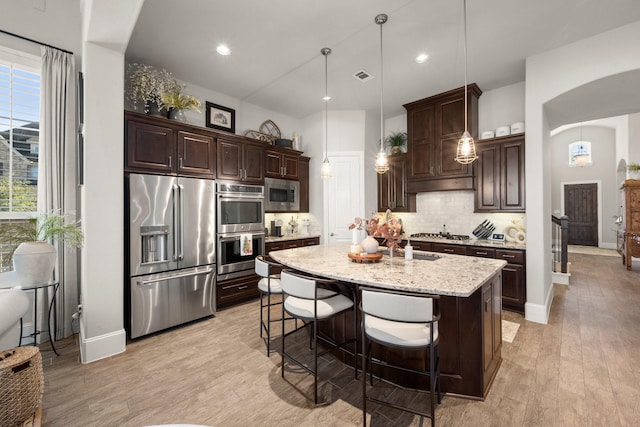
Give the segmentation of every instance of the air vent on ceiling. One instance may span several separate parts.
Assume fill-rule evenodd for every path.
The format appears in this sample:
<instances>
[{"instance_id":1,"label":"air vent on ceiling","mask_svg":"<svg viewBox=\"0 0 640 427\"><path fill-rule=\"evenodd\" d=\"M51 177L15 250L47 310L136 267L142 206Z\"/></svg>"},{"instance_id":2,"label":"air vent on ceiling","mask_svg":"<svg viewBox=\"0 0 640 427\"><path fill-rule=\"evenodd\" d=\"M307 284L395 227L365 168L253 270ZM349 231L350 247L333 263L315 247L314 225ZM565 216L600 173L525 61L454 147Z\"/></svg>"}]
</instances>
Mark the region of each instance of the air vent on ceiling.
<instances>
[{"instance_id":1,"label":"air vent on ceiling","mask_svg":"<svg viewBox=\"0 0 640 427\"><path fill-rule=\"evenodd\" d=\"M353 76L362 82L365 82L374 78L374 77L367 72L363 70L359 70L361 71L356 72Z\"/></svg>"}]
</instances>

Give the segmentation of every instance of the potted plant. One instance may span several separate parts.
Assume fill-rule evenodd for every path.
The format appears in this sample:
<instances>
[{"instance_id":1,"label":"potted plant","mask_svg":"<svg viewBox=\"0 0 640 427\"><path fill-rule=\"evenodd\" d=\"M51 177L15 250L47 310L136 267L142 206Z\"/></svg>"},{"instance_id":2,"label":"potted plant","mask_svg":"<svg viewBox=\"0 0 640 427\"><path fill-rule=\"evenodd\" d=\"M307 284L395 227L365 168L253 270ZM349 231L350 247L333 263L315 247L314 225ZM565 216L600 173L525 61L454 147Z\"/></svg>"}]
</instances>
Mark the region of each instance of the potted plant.
<instances>
[{"instance_id":1,"label":"potted plant","mask_svg":"<svg viewBox=\"0 0 640 427\"><path fill-rule=\"evenodd\" d=\"M186 117L184 115L184 110L193 109L200 113L199 107L202 105L199 99L192 95L183 94L183 90L187 87L184 85L180 85L174 78L174 84L161 97L163 105L169 110L169 118L180 121L186 121Z\"/></svg>"},{"instance_id":2,"label":"potted plant","mask_svg":"<svg viewBox=\"0 0 640 427\"><path fill-rule=\"evenodd\" d=\"M0 225L0 237L4 241L14 245L19 242L18 246L7 255L13 258L14 269L21 283L25 284L44 283L50 280L55 265L57 252L54 246L48 241L60 241L73 248L81 248L83 241L83 233L79 226L79 221L67 222L64 215L55 210L29 219L25 222L16 222Z\"/></svg>"},{"instance_id":3,"label":"potted plant","mask_svg":"<svg viewBox=\"0 0 640 427\"><path fill-rule=\"evenodd\" d=\"M166 108L162 100L162 95L167 92L175 85L175 80L170 73L163 69L158 70L152 66L144 64L133 63L127 65L127 88L126 93L127 99L133 103L136 107L140 104L143 104L145 113L153 115L160 115L167 116L161 112Z\"/></svg>"},{"instance_id":4,"label":"potted plant","mask_svg":"<svg viewBox=\"0 0 640 427\"><path fill-rule=\"evenodd\" d=\"M385 138L385 142L387 146L391 147L391 154L397 154L401 153L406 146L407 140L407 133L399 131L391 134Z\"/></svg>"},{"instance_id":5,"label":"potted plant","mask_svg":"<svg viewBox=\"0 0 640 427\"><path fill-rule=\"evenodd\" d=\"M628 174L629 179L639 179L640 177L640 164L636 163L629 163L627 166Z\"/></svg>"}]
</instances>

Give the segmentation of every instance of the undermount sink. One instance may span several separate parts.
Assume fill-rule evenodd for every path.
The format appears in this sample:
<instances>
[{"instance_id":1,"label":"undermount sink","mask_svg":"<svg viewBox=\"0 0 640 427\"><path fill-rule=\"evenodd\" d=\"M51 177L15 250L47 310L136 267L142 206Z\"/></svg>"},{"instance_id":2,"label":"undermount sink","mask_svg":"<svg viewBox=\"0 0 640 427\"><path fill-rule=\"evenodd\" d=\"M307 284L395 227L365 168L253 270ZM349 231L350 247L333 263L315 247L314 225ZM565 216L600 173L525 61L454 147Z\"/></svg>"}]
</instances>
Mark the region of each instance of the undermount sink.
<instances>
[{"instance_id":1,"label":"undermount sink","mask_svg":"<svg viewBox=\"0 0 640 427\"><path fill-rule=\"evenodd\" d=\"M413 259L420 260L435 261L443 257L441 256L436 254L424 252L414 251L413 254ZM385 249L380 252L385 255L389 255L389 249ZM394 255L394 257L403 257L403 255Z\"/></svg>"}]
</instances>

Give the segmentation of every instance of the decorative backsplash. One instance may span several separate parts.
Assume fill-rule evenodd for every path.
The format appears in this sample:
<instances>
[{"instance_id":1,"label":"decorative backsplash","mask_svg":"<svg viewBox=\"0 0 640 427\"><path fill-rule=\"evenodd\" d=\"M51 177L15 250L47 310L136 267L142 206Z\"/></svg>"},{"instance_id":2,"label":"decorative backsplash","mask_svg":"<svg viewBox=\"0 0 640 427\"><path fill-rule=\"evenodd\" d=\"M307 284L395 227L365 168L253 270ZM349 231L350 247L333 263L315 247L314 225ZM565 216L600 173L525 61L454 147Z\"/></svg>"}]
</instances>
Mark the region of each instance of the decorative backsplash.
<instances>
[{"instance_id":1,"label":"decorative backsplash","mask_svg":"<svg viewBox=\"0 0 640 427\"><path fill-rule=\"evenodd\" d=\"M394 216L401 218L403 222L405 234L425 232L441 232L445 223L447 232L454 234L472 235L472 231L484 220L488 220L495 224L495 233L503 233L506 227L512 225L513 220L517 221L522 227L526 227L525 215L520 213L516 214L506 213L474 213L474 193L470 191L444 191L441 192L418 193L416 198L417 208L417 213L394 213Z\"/></svg>"}]
</instances>

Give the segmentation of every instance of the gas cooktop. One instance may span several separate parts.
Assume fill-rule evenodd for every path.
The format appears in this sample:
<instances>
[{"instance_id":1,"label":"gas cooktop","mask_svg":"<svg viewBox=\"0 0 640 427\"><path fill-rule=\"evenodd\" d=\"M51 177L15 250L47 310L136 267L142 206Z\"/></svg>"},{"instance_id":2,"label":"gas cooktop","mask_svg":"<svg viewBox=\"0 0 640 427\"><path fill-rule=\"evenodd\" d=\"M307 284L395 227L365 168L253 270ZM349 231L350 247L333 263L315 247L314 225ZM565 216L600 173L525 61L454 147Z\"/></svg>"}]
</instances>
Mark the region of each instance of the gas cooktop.
<instances>
[{"instance_id":1,"label":"gas cooktop","mask_svg":"<svg viewBox=\"0 0 640 427\"><path fill-rule=\"evenodd\" d=\"M421 238L439 239L446 240L458 240L462 241L470 239L470 236L466 235L447 234L443 235L442 233L415 233L410 236L412 238L416 237Z\"/></svg>"}]
</instances>

